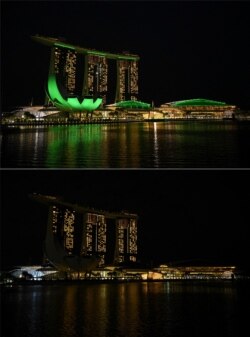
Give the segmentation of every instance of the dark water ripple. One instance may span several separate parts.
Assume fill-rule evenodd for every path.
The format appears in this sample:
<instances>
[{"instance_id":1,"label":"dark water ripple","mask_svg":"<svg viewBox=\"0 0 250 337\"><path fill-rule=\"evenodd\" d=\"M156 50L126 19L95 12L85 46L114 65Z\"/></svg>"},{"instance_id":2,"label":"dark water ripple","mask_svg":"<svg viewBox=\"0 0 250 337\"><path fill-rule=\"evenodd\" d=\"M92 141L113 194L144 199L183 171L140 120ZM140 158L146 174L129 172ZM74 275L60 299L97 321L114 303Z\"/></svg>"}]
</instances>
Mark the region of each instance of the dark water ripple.
<instances>
[{"instance_id":1,"label":"dark water ripple","mask_svg":"<svg viewBox=\"0 0 250 337\"><path fill-rule=\"evenodd\" d=\"M169 122L133 123L115 124L59 126L41 127L23 127L20 131L1 134L1 167L6 168L250 168L250 122L228 121L171 121Z\"/></svg>"},{"instance_id":2,"label":"dark water ripple","mask_svg":"<svg viewBox=\"0 0 250 337\"><path fill-rule=\"evenodd\" d=\"M20 286L15 288L5 289L2 302L4 309L2 315L3 320L2 327L3 337L49 337L53 336L62 337L163 337L190 336L237 337L246 336L245 332L248 327L248 317L250 306L249 284L243 287L230 281L214 284L187 283L179 282L149 283L97 284L71 285L29 286Z\"/></svg>"}]
</instances>

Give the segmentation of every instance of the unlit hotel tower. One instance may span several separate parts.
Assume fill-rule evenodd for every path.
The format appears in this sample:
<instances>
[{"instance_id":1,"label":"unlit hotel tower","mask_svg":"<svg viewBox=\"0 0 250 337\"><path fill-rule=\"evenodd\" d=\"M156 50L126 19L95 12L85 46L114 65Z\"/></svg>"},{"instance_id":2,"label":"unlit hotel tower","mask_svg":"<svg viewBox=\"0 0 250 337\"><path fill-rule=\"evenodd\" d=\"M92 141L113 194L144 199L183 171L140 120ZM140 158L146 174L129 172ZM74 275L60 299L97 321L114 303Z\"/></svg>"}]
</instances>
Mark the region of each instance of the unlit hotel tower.
<instances>
[{"instance_id":1,"label":"unlit hotel tower","mask_svg":"<svg viewBox=\"0 0 250 337\"><path fill-rule=\"evenodd\" d=\"M137 261L137 222L138 218L136 214L132 214L125 212L112 212L96 210L92 208L71 204L54 197L44 195L32 194L32 199L45 204L49 207L48 216L47 232L45 241L45 253L52 264L60 268L68 268L65 264L67 258L73 261L72 257L98 257L98 266L108 265L129 264ZM60 253L64 253L63 261L58 262ZM82 269L79 267L72 267L72 269Z\"/></svg>"}]
</instances>

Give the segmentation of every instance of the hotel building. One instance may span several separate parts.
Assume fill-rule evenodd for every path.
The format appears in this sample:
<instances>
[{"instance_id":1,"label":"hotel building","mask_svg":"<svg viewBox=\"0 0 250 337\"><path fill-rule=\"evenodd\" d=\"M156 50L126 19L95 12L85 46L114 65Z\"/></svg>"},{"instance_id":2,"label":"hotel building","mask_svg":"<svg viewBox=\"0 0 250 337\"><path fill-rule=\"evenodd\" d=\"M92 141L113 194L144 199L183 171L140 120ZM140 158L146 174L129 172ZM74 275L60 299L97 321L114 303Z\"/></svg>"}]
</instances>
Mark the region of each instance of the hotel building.
<instances>
[{"instance_id":1,"label":"hotel building","mask_svg":"<svg viewBox=\"0 0 250 337\"><path fill-rule=\"evenodd\" d=\"M72 204L63 201L55 197L33 194L32 199L44 203L48 206L48 216L47 231L45 241L45 256L54 266L60 270L81 271L92 269L97 266L114 265L129 265L137 262L137 225L138 215L125 212L109 212Z\"/></svg>"},{"instance_id":2,"label":"hotel building","mask_svg":"<svg viewBox=\"0 0 250 337\"><path fill-rule=\"evenodd\" d=\"M49 46L51 50L51 55L49 69L49 77L55 75L58 86L64 98L74 96L83 97L90 96L102 98L103 105L116 101L129 100L138 100L138 66L139 56L125 52L117 54L76 46L55 38L39 36L32 36L33 40L42 44ZM109 86L110 82L115 89L114 93ZM111 71L112 65L115 69Z\"/></svg>"}]
</instances>

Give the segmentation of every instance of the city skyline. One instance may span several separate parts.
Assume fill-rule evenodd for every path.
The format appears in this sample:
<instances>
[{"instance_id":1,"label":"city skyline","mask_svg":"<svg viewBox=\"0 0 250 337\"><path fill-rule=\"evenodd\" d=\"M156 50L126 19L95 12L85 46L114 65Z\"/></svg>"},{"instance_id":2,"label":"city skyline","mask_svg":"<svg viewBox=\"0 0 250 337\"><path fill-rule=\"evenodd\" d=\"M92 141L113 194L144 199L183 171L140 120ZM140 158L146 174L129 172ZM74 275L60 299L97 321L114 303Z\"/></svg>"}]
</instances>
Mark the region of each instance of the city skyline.
<instances>
[{"instance_id":1,"label":"city skyline","mask_svg":"<svg viewBox=\"0 0 250 337\"><path fill-rule=\"evenodd\" d=\"M2 268L6 268L16 265L38 264L42 262L44 244L47 222L48 208L35 202L29 197L30 193L36 193L47 194L61 197L67 202L109 211L127 211L138 215L138 261L147 265L183 261L195 261L199 260L217 264L224 264L248 266L249 226L248 204L249 200L249 173L245 171L212 171L206 170L202 171L128 170L88 170L84 171L54 170L8 170L2 172L2 223L1 227L2 247Z\"/></svg>"},{"instance_id":2,"label":"city skyline","mask_svg":"<svg viewBox=\"0 0 250 337\"><path fill-rule=\"evenodd\" d=\"M146 1L142 7L142 2L45 2L2 2L2 103L3 109L28 104L33 100L33 104L43 104L45 95L44 88L48 77L49 49L32 41L31 36L38 34L57 38L64 37L67 42L90 48L114 53L128 51L139 55L139 99L157 105L170 101L192 98L204 98L224 101L249 110L249 46L246 42L249 38L249 3L245 2L154 2Z\"/></svg>"}]
</instances>

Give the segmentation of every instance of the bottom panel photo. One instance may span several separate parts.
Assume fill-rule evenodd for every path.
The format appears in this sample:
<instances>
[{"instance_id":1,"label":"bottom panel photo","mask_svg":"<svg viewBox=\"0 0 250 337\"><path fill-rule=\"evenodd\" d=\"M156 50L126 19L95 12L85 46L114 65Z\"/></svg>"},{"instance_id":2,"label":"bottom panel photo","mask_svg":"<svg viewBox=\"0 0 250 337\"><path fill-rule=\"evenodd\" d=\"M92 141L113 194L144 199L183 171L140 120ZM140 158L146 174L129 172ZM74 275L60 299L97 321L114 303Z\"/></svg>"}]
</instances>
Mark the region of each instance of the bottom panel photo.
<instances>
[{"instance_id":1,"label":"bottom panel photo","mask_svg":"<svg viewBox=\"0 0 250 337\"><path fill-rule=\"evenodd\" d=\"M243 336L238 329L246 330L248 321L246 316L250 309L249 220L250 173L246 171L199 170L83 170L7 170L1 172L2 184L1 259L2 335L16 337L86 336L91 337L132 336L182 336L186 335L201 336Z\"/></svg>"}]
</instances>

